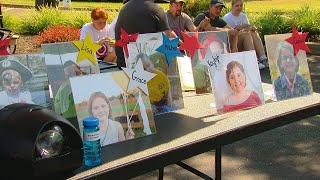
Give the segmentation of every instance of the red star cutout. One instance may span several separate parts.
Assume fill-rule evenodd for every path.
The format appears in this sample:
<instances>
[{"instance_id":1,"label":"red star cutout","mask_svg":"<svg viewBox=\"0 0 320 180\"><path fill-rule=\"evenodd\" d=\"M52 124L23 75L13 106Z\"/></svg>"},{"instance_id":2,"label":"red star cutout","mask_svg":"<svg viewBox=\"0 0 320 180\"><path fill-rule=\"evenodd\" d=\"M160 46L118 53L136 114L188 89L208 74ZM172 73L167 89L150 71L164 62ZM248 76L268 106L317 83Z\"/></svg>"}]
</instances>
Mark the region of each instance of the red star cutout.
<instances>
[{"instance_id":1,"label":"red star cutout","mask_svg":"<svg viewBox=\"0 0 320 180\"><path fill-rule=\"evenodd\" d=\"M293 32L291 37L286 39L286 41L292 44L294 48L294 54L296 57L297 53L298 55L299 49L304 50L307 52L310 52L310 50L306 44L305 45L305 40L309 32L299 34L296 28L294 26L293 28Z\"/></svg>"},{"instance_id":2,"label":"red star cutout","mask_svg":"<svg viewBox=\"0 0 320 180\"><path fill-rule=\"evenodd\" d=\"M10 53L8 51L8 47L10 43L11 39L6 39L4 40L0 40L0 55L9 55Z\"/></svg>"},{"instance_id":3,"label":"red star cutout","mask_svg":"<svg viewBox=\"0 0 320 180\"><path fill-rule=\"evenodd\" d=\"M189 36L183 32L181 32L182 38L183 36L184 41L180 47L179 46L179 50L187 50L189 53L191 57L192 60L194 56L194 54L196 49L201 49L205 48L198 40L198 32L195 33L191 36Z\"/></svg>"},{"instance_id":4,"label":"red star cutout","mask_svg":"<svg viewBox=\"0 0 320 180\"><path fill-rule=\"evenodd\" d=\"M138 38L139 33L134 33L136 34L128 35L121 27L121 39L116 42L115 45L115 46L119 46L124 48L126 57L128 58L129 54L128 55L128 50L127 45L131 42L136 42L137 36Z\"/></svg>"}]
</instances>

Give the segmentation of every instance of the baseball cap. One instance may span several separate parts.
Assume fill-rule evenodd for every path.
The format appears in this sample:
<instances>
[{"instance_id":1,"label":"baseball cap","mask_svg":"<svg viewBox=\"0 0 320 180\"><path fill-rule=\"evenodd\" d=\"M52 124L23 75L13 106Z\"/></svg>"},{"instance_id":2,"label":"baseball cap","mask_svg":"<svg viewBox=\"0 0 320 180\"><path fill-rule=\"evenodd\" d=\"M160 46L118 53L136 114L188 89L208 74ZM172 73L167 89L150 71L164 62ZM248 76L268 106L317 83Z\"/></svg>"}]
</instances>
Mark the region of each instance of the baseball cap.
<instances>
[{"instance_id":1,"label":"baseball cap","mask_svg":"<svg viewBox=\"0 0 320 180\"><path fill-rule=\"evenodd\" d=\"M222 0L211 0L211 5L221 6L225 8L224 1Z\"/></svg>"},{"instance_id":2,"label":"baseball cap","mask_svg":"<svg viewBox=\"0 0 320 180\"><path fill-rule=\"evenodd\" d=\"M183 0L170 0L170 3L176 3L181 2L185 3L185 1Z\"/></svg>"}]
</instances>

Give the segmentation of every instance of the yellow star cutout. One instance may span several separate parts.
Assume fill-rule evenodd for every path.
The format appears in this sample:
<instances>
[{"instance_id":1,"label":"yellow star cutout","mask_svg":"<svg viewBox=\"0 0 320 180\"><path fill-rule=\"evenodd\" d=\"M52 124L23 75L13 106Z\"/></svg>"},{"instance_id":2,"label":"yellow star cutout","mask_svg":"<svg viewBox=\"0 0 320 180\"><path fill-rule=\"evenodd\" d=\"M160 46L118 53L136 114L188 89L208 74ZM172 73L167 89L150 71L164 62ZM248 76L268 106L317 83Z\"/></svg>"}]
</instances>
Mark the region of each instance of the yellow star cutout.
<instances>
[{"instance_id":1,"label":"yellow star cutout","mask_svg":"<svg viewBox=\"0 0 320 180\"><path fill-rule=\"evenodd\" d=\"M94 64L96 65L97 64L97 60L95 55L96 51L100 49L103 46L93 43L91 37L89 33L88 32L84 40L85 41L73 41L73 43L79 50L79 52L76 63L77 62L79 62L87 58L88 59Z\"/></svg>"}]
</instances>

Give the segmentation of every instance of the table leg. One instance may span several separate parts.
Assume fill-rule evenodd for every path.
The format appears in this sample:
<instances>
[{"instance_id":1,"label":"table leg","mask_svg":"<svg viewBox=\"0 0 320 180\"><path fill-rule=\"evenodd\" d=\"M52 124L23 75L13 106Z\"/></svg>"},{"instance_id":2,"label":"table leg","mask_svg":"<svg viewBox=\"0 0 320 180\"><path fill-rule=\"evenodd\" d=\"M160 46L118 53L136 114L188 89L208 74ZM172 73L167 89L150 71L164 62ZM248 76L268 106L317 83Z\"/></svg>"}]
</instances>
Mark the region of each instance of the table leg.
<instances>
[{"instance_id":1,"label":"table leg","mask_svg":"<svg viewBox=\"0 0 320 180\"><path fill-rule=\"evenodd\" d=\"M216 148L215 151L215 180L221 180L221 148L220 146Z\"/></svg>"},{"instance_id":2,"label":"table leg","mask_svg":"<svg viewBox=\"0 0 320 180\"><path fill-rule=\"evenodd\" d=\"M159 170L158 180L163 180L164 168L165 167L163 167L159 168L158 172Z\"/></svg>"}]
</instances>

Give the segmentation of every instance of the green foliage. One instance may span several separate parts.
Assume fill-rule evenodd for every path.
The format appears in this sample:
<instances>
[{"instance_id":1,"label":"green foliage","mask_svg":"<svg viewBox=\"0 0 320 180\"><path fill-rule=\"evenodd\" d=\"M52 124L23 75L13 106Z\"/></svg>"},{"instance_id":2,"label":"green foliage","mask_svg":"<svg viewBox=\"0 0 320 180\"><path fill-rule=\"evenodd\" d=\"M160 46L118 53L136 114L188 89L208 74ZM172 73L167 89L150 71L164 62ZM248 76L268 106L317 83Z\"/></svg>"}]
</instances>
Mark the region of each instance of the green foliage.
<instances>
[{"instance_id":1,"label":"green foliage","mask_svg":"<svg viewBox=\"0 0 320 180\"><path fill-rule=\"evenodd\" d=\"M11 14L4 14L3 17L3 25L5 29L9 29L14 32L21 32L21 27L22 19L18 17Z\"/></svg>"},{"instance_id":2,"label":"green foliage","mask_svg":"<svg viewBox=\"0 0 320 180\"><path fill-rule=\"evenodd\" d=\"M73 10L69 11L64 11L54 8L43 7L38 11L30 11L26 12L23 16L18 16L11 14L4 14L4 27L10 29L14 32L20 34L37 34L41 32L48 27L60 25L78 28L80 29L85 23L91 22L90 12L86 11L77 11ZM108 23L110 24L111 22L117 14L116 12L108 12Z\"/></svg>"},{"instance_id":3,"label":"green foliage","mask_svg":"<svg viewBox=\"0 0 320 180\"><path fill-rule=\"evenodd\" d=\"M284 16L284 13L279 11L280 10L270 10L257 15L250 20L251 24L256 26L259 32L262 39L263 39L264 35L277 34L281 34L289 32L292 28L292 25L287 24L287 20ZM250 18L250 15L247 16Z\"/></svg>"},{"instance_id":4,"label":"green foliage","mask_svg":"<svg viewBox=\"0 0 320 180\"><path fill-rule=\"evenodd\" d=\"M186 2L184 6L184 10L183 11L191 17L196 17L200 12L207 11L209 8L210 1L208 0L186 0Z\"/></svg>"},{"instance_id":5,"label":"green foliage","mask_svg":"<svg viewBox=\"0 0 320 180\"><path fill-rule=\"evenodd\" d=\"M289 21L289 24L291 24L295 26L298 30L299 31L305 32L309 32L309 36L319 35L320 33L320 11L315 9L313 9L309 6L306 5L297 10L293 11L292 16Z\"/></svg>"}]
</instances>

